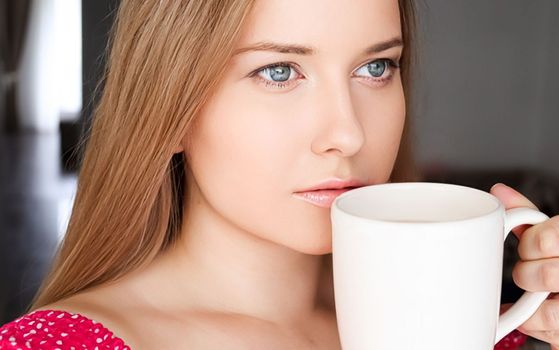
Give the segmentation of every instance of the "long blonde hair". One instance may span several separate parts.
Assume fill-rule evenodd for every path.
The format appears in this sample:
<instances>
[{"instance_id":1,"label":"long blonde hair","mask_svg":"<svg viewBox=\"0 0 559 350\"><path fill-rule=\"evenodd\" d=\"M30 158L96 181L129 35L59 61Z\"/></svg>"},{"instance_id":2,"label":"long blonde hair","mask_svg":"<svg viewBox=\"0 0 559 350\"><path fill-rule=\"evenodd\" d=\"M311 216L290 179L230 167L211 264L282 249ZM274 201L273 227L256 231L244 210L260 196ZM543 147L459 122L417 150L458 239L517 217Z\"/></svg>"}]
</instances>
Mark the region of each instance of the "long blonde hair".
<instances>
[{"instance_id":1,"label":"long blonde hair","mask_svg":"<svg viewBox=\"0 0 559 350\"><path fill-rule=\"evenodd\" d=\"M175 241L180 233L183 208L185 159L182 153L173 154L173 150L193 130L196 116L218 85L234 49L234 45L243 24L253 6L254 0L123 0L119 8L109 44L110 52L105 72L103 93L96 109L79 174L78 186L67 230L50 270L27 311L58 301L91 287L115 280L127 273L146 264ZM402 61L402 77L407 97L409 89L414 11L410 0L399 0L405 46ZM407 123L391 181L410 180L412 166L409 127Z\"/></svg>"}]
</instances>

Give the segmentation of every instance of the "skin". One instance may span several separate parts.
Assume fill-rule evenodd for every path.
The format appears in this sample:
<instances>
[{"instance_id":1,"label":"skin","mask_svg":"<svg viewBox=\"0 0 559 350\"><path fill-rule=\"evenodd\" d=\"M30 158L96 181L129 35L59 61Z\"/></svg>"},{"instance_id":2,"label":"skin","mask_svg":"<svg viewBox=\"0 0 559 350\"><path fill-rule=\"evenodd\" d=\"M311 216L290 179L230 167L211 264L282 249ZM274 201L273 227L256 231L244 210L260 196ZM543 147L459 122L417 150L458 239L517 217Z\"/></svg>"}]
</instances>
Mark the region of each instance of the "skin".
<instances>
[{"instance_id":1,"label":"skin","mask_svg":"<svg viewBox=\"0 0 559 350\"><path fill-rule=\"evenodd\" d=\"M551 344L551 350L559 350L559 295L555 293L559 292L559 216L557 215L544 222L533 226L523 225L512 230L519 240L518 249L520 260L513 270L513 280L521 288L528 291L551 291L550 297L540 306L534 315L518 328L519 331L532 337ZM522 207L538 208L529 199L510 187L503 184L497 184L489 191L502 201L506 209ZM507 310L513 304L503 304L502 311Z\"/></svg>"},{"instance_id":2,"label":"skin","mask_svg":"<svg viewBox=\"0 0 559 350\"><path fill-rule=\"evenodd\" d=\"M324 255L331 252L330 209L316 206L295 197L293 193L334 177L343 179L354 177L366 184L387 182L397 154L405 118L405 105L399 69L387 66L380 79L371 75L366 64L373 61L382 65L385 59L398 62L403 47L395 46L380 52L365 54L364 50L372 45L401 38L398 4L396 0L357 0L349 2L334 0L267 0L258 2L247 23L237 46L243 48L262 41L310 46L316 51L311 55L265 51L239 53L234 57L218 90L202 111L192 139L186 139L174 150L187 156L187 181L189 188L182 235L176 247L162 254L146 267L133 272L118 281L94 288L40 309L60 309L80 313L104 324L133 348L152 349L201 348L254 349L340 349L333 302L331 272L324 263ZM538 280L542 275L534 272L547 263L555 264L559 245L550 245L543 260L538 242L544 237L559 238L559 220L555 219L529 228L521 238L521 255L530 260L516 266L516 282L526 290L559 289L559 279ZM543 340L540 330L558 328L547 315L559 309L548 301L537 314L525 324L522 329ZM265 80L274 83L269 70L262 70L263 66L278 62L291 62L293 68L286 87L266 85ZM497 186L492 191L509 206L526 205L526 198Z\"/></svg>"}]
</instances>

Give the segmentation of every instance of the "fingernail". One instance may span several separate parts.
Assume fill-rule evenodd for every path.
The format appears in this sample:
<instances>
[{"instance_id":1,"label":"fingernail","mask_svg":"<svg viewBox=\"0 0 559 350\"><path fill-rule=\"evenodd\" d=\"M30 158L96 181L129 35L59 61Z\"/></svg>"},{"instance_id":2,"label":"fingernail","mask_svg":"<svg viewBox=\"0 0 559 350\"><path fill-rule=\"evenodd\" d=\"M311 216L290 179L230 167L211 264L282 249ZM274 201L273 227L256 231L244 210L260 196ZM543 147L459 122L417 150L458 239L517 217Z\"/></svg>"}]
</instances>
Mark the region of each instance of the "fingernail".
<instances>
[{"instance_id":1,"label":"fingernail","mask_svg":"<svg viewBox=\"0 0 559 350\"><path fill-rule=\"evenodd\" d=\"M494 184L491 188L492 191L495 187L499 186L502 186L510 188L510 187L504 184L499 182L499 183Z\"/></svg>"},{"instance_id":2,"label":"fingernail","mask_svg":"<svg viewBox=\"0 0 559 350\"><path fill-rule=\"evenodd\" d=\"M503 183L498 183L493 186L494 187L498 185L499 185L510 191L514 192L515 193L519 193L518 191L511 187Z\"/></svg>"}]
</instances>

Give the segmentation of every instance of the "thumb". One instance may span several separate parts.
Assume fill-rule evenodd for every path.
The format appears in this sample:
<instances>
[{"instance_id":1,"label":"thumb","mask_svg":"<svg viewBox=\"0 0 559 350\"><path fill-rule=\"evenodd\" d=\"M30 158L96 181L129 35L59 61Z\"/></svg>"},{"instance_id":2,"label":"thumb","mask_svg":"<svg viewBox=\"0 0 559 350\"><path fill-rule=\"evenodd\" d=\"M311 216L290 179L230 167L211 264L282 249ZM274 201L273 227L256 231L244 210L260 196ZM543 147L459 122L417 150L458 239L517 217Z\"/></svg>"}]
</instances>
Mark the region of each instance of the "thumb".
<instances>
[{"instance_id":1,"label":"thumb","mask_svg":"<svg viewBox=\"0 0 559 350\"><path fill-rule=\"evenodd\" d=\"M527 198L514 189L508 186L501 183L497 183L491 188L490 193L499 199L502 203L506 210L519 207L526 207L538 210L537 206ZM519 238L522 233L532 225L520 225L511 231Z\"/></svg>"}]
</instances>

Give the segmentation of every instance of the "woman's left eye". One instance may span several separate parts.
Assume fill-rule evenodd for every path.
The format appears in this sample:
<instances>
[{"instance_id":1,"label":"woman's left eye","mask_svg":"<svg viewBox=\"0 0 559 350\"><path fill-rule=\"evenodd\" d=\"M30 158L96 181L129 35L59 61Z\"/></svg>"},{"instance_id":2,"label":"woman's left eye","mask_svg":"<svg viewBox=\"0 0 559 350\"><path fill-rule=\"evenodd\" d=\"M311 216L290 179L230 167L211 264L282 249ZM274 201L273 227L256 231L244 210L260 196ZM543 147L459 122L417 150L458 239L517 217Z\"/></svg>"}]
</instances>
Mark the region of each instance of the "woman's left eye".
<instances>
[{"instance_id":1,"label":"woman's left eye","mask_svg":"<svg viewBox=\"0 0 559 350\"><path fill-rule=\"evenodd\" d=\"M399 65L390 59L381 59L372 61L359 68L356 72L356 75L365 77L366 78L371 78L376 81L383 81L391 78L393 74L393 70L399 68Z\"/></svg>"}]
</instances>

